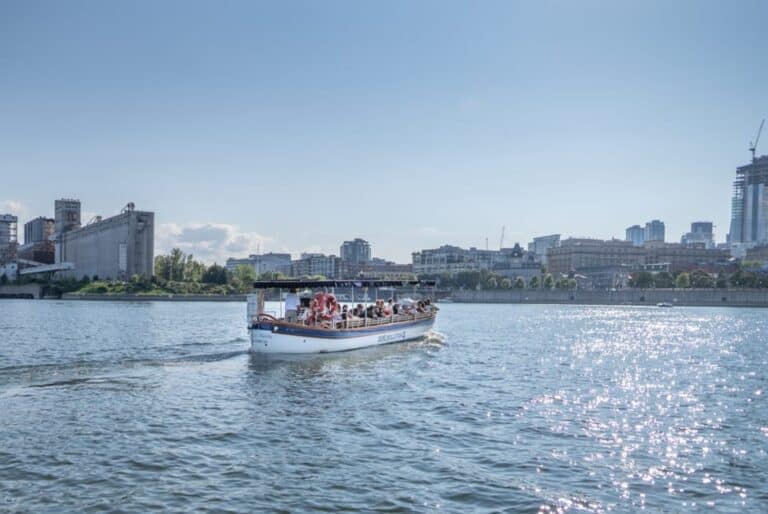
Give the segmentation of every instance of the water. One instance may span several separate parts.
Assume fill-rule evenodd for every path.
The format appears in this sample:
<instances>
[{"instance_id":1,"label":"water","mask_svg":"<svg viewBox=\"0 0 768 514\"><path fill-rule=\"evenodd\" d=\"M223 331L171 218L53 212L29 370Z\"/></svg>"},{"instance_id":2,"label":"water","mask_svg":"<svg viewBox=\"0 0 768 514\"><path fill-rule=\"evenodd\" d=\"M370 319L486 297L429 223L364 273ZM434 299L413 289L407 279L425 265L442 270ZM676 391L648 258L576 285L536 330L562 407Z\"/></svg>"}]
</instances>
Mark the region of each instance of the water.
<instances>
[{"instance_id":1,"label":"water","mask_svg":"<svg viewBox=\"0 0 768 514\"><path fill-rule=\"evenodd\" d=\"M523 512L744 511L768 511L768 419L766 374L768 333L768 311L737 309L479 305L444 304L438 325L446 341L429 340L333 355L268 360L249 355L243 305L214 303L143 303L4 301L0 303L0 512L260 511Z\"/></svg>"}]
</instances>

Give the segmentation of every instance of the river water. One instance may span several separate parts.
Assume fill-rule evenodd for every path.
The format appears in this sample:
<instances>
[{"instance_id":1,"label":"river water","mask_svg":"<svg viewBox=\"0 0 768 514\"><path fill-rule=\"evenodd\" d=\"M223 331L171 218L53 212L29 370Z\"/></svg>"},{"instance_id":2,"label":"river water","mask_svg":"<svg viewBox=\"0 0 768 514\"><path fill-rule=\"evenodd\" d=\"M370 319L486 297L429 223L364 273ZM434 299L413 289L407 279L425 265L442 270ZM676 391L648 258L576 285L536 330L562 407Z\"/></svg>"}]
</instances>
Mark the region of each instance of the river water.
<instances>
[{"instance_id":1,"label":"river water","mask_svg":"<svg viewBox=\"0 0 768 514\"><path fill-rule=\"evenodd\" d=\"M768 383L768 310L735 309L443 304L438 328L443 338L332 355L265 359L249 354L243 304L19 301L0 301L0 512L252 512L256 511L519 512L749 511L768 512Z\"/></svg>"}]
</instances>

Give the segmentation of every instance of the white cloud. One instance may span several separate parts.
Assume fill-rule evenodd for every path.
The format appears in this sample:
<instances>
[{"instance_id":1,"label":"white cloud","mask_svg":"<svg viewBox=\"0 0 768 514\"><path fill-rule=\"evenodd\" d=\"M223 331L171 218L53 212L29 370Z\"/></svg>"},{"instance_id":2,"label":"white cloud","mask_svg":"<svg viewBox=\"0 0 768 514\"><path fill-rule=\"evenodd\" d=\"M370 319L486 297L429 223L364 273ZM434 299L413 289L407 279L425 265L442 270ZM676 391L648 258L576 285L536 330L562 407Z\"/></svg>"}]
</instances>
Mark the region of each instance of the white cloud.
<instances>
[{"instance_id":1,"label":"white cloud","mask_svg":"<svg viewBox=\"0 0 768 514\"><path fill-rule=\"evenodd\" d=\"M262 250L271 239L258 233L241 231L238 226L229 224L189 224L183 225L172 223L158 225L155 234L156 254L168 253L172 248L178 248L187 253L191 253L196 259L209 263L217 262L222 264L230 257L244 257L258 251L260 246Z\"/></svg>"},{"instance_id":2,"label":"white cloud","mask_svg":"<svg viewBox=\"0 0 768 514\"><path fill-rule=\"evenodd\" d=\"M28 218L28 211L26 207L19 201L15 200L0 200L0 214L11 214L16 216L20 218Z\"/></svg>"}]
</instances>

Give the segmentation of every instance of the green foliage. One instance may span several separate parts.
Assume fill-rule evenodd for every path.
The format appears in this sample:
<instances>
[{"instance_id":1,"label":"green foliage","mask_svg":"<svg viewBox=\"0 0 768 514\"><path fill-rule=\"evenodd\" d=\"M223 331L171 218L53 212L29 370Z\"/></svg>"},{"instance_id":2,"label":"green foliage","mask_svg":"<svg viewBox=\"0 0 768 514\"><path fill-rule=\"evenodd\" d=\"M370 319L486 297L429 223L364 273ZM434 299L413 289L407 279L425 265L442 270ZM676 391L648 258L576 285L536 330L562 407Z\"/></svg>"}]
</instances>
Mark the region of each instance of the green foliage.
<instances>
[{"instance_id":1,"label":"green foliage","mask_svg":"<svg viewBox=\"0 0 768 514\"><path fill-rule=\"evenodd\" d=\"M0 285L6 285L8 282L8 278L6 274L2 274L4 275L0 276Z\"/></svg>"},{"instance_id":2,"label":"green foliage","mask_svg":"<svg viewBox=\"0 0 768 514\"><path fill-rule=\"evenodd\" d=\"M726 274L720 273L717 278L716 281L716 287L720 289L724 289L728 287L728 281L725 275Z\"/></svg>"},{"instance_id":3,"label":"green foliage","mask_svg":"<svg viewBox=\"0 0 768 514\"><path fill-rule=\"evenodd\" d=\"M655 286L654 276L650 272L646 271L639 271L631 274L629 282L630 287L641 288L649 288Z\"/></svg>"},{"instance_id":4,"label":"green foliage","mask_svg":"<svg viewBox=\"0 0 768 514\"><path fill-rule=\"evenodd\" d=\"M542 284L544 289L551 289L554 287L555 283L554 277L549 273L547 273L544 277Z\"/></svg>"},{"instance_id":5,"label":"green foliage","mask_svg":"<svg viewBox=\"0 0 768 514\"><path fill-rule=\"evenodd\" d=\"M536 289L539 287L540 281L538 276L534 276L530 279L529 283L529 287L532 289Z\"/></svg>"},{"instance_id":6,"label":"green foliage","mask_svg":"<svg viewBox=\"0 0 768 514\"><path fill-rule=\"evenodd\" d=\"M696 288L712 288L715 286L715 282L714 278L705 271L700 269L697 269L690 273L690 279L691 287Z\"/></svg>"},{"instance_id":7,"label":"green foliage","mask_svg":"<svg viewBox=\"0 0 768 514\"><path fill-rule=\"evenodd\" d=\"M513 286L517 289L523 289L527 286L523 277L518 276L515 281Z\"/></svg>"},{"instance_id":8,"label":"green foliage","mask_svg":"<svg viewBox=\"0 0 768 514\"><path fill-rule=\"evenodd\" d=\"M487 281L487 285L489 289L495 289L498 287L498 283L495 277L489 277Z\"/></svg>"},{"instance_id":9,"label":"green foliage","mask_svg":"<svg viewBox=\"0 0 768 514\"><path fill-rule=\"evenodd\" d=\"M203 283L214 284L227 284L227 273L225 268L214 263L213 265L204 270L200 280L184 280L190 282L195 282L202 281Z\"/></svg>"},{"instance_id":10,"label":"green foliage","mask_svg":"<svg viewBox=\"0 0 768 514\"><path fill-rule=\"evenodd\" d=\"M654 281L655 287L660 288L673 288L675 284L674 278L672 274L666 271L662 271L654 275Z\"/></svg>"},{"instance_id":11,"label":"green foliage","mask_svg":"<svg viewBox=\"0 0 768 514\"><path fill-rule=\"evenodd\" d=\"M675 287L680 288L690 288L691 286L690 276L687 272L682 272L677 275L675 282Z\"/></svg>"},{"instance_id":12,"label":"green foliage","mask_svg":"<svg viewBox=\"0 0 768 514\"><path fill-rule=\"evenodd\" d=\"M503 278L501 282L501 287L504 289L511 289L512 287L512 281L508 278Z\"/></svg>"}]
</instances>

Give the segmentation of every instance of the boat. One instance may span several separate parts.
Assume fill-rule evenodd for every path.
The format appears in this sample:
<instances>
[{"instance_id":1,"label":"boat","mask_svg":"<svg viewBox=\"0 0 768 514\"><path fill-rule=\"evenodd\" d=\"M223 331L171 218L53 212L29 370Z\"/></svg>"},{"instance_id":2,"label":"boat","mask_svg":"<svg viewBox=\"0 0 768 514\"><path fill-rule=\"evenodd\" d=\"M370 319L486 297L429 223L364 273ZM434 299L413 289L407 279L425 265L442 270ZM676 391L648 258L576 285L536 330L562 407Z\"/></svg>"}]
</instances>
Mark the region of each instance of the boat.
<instances>
[{"instance_id":1,"label":"boat","mask_svg":"<svg viewBox=\"0 0 768 514\"><path fill-rule=\"evenodd\" d=\"M418 303L400 306L397 314L391 312L383 316L369 316L366 301L365 316L345 319L331 314L335 305L337 314L340 309L333 293L336 288L364 289L364 298L368 298L368 290L386 287L412 287L415 293L417 288L434 287L435 282L421 280L401 281L361 279L357 280L275 280L254 282L254 293L248 296L248 327L250 334L252 352L284 354L337 352L420 339L428 336L435 323L439 309L433 305L431 299L423 300L425 307ZM279 290L279 308L271 313L266 310L267 291ZM283 301L282 290L292 291L298 304L295 309L288 295ZM299 299L295 292L308 290L314 293L314 299L306 297Z\"/></svg>"},{"instance_id":2,"label":"boat","mask_svg":"<svg viewBox=\"0 0 768 514\"><path fill-rule=\"evenodd\" d=\"M667 308L672 307L673 307L673 304L669 302L659 302L658 304L657 302L657 307Z\"/></svg>"}]
</instances>

